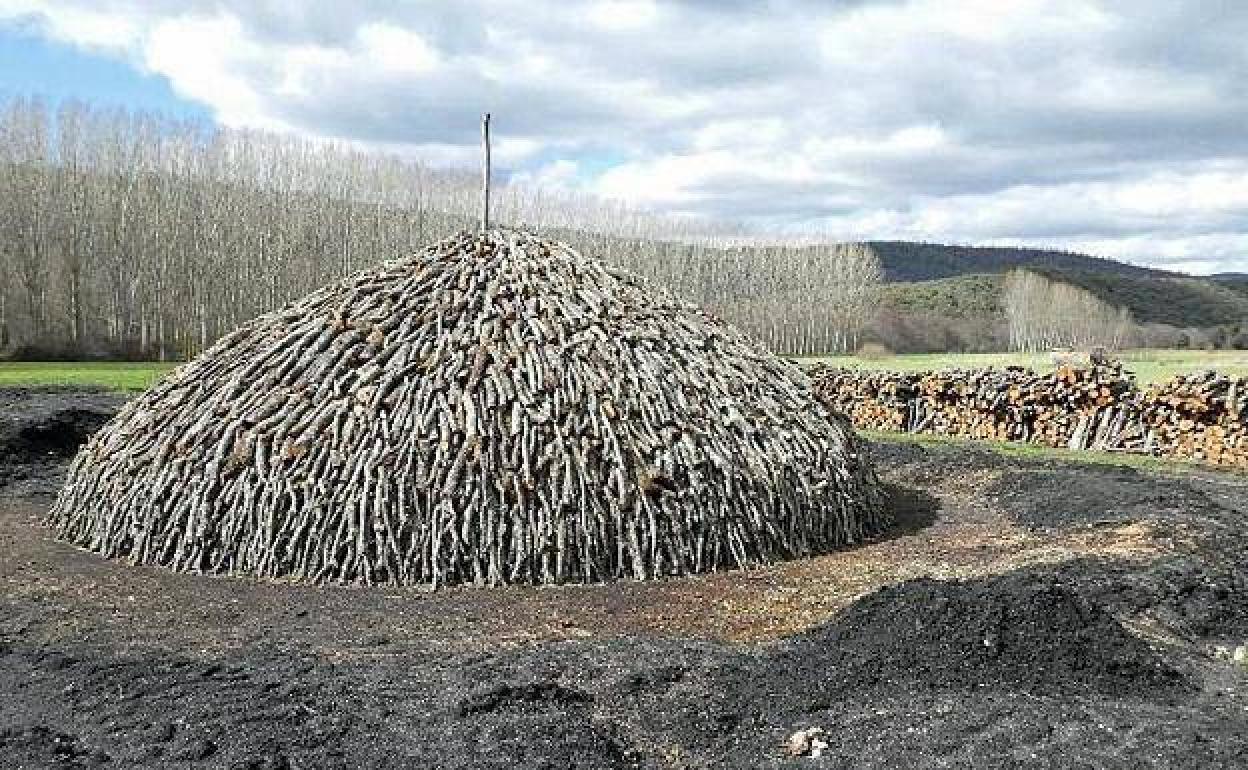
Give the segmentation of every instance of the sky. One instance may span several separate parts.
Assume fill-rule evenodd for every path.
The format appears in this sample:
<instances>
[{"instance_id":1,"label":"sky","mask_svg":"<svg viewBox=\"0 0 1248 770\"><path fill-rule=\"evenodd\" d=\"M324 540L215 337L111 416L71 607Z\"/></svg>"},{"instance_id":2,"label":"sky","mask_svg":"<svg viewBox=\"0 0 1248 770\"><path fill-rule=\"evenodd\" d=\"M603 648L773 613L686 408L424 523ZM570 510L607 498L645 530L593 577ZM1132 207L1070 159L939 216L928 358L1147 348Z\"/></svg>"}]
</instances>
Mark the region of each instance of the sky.
<instances>
[{"instance_id":1,"label":"sky","mask_svg":"<svg viewBox=\"0 0 1248 770\"><path fill-rule=\"evenodd\" d=\"M0 96L37 94L200 117L220 123L346 141L443 165L476 164L480 113L492 112L496 162L510 179L618 199L653 211L745 223L758 229L839 239L899 239L971 244L1052 246L1187 272L1248 271L1248 43L1248 3L1241 0L778 0L769 3L740 0L508 0L301 2L290 0L0 0Z\"/></svg>"}]
</instances>

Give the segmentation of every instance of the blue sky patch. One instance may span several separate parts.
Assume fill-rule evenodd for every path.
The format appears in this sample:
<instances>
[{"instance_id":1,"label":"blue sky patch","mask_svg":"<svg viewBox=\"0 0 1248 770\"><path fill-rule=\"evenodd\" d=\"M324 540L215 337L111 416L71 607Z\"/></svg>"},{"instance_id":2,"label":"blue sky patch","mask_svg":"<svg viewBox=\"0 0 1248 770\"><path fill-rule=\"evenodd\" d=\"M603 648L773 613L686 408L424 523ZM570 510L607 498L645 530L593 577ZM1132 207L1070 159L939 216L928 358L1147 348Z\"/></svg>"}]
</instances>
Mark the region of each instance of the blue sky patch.
<instances>
[{"instance_id":1,"label":"blue sky patch","mask_svg":"<svg viewBox=\"0 0 1248 770\"><path fill-rule=\"evenodd\" d=\"M181 98L173 90L165 77L141 72L124 62L45 39L12 26L0 25L0 98L23 96L40 96L53 103L68 99L77 99L99 106L116 106L162 113L173 117L211 119L211 111L203 105Z\"/></svg>"}]
</instances>

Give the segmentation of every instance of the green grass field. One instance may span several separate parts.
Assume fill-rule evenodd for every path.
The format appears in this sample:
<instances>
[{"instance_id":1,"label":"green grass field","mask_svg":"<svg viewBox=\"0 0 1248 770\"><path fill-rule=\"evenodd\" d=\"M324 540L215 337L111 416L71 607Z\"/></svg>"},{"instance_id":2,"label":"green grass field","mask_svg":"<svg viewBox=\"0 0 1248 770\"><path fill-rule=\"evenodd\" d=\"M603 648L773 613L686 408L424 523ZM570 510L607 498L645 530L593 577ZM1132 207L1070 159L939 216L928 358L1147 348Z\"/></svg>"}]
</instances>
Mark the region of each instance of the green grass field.
<instances>
[{"instance_id":1,"label":"green grass field","mask_svg":"<svg viewBox=\"0 0 1248 770\"><path fill-rule=\"evenodd\" d=\"M889 355L878 357L836 356L798 359L805 364L819 361L839 366L877 370L920 371L934 369L971 368L1016 365L1043 371L1053 368L1049 354L994 353L986 354L943 354L928 354ZM1136 375L1138 381L1143 384L1164 380L1179 374L1191 374L1211 369L1233 376L1248 376L1248 351L1152 350L1130 350L1120 354L1127 368Z\"/></svg>"},{"instance_id":2,"label":"green grass field","mask_svg":"<svg viewBox=\"0 0 1248 770\"><path fill-rule=\"evenodd\" d=\"M0 386L91 386L123 391L139 391L148 388L177 364L170 363L85 362L0 362Z\"/></svg>"},{"instance_id":3,"label":"green grass field","mask_svg":"<svg viewBox=\"0 0 1248 770\"><path fill-rule=\"evenodd\" d=\"M0 362L0 386L93 386L125 391L136 391L146 389L177 364L170 363L73 362ZM837 356L799 359L804 365L820 361L842 366L882 370L918 371L922 370L1017 365L1028 366L1042 371L1052 367L1048 354L995 353L991 354L916 354L875 357ZM1193 373L1211 369L1235 376L1248 376L1248 351L1137 350L1124 352L1122 358L1141 383L1150 383L1182 373Z\"/></svg>"}]
</instances>

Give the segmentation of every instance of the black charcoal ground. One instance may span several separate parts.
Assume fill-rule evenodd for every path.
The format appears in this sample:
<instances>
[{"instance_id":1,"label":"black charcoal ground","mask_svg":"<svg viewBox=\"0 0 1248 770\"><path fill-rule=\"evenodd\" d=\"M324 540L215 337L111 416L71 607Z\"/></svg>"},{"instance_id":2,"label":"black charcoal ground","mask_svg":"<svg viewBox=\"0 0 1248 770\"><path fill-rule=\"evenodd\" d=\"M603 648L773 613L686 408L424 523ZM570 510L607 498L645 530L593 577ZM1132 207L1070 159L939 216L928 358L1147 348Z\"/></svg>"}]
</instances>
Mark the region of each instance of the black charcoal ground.
<instances>
[{"instance_id":1,"label":"black charcoal ground","mask_svg":"<svg viewBox=\"0 0 1248 770\"><path fill-rule=\"evenodd\" d=\"M376 611L377 632L350 651L325 648L333 629L315 630L324 612L315 595L344 589L305 588L288 609L271 617L271 633L226 651L202 652L194 643L154 645L134 628L115 627L105 609L82 619L67 615L72 597L38 590L37 584L101 579L108 570L123 570L51 543L52 551L0 553L7 588L0 596L0 758L15 768L510 768L1014 768L1237 768L1248 751L1247 670L1203 653L1207 641L1243 638L1248 610L1244 540L1234 532L1248 494L1234 476L1206 479L1204 505L1189 513L1168 504L1169 475L1004 458L974 449L883 443L873 449L883 471L937 492L954 473L1030 473L1041 490L1051 479L1076 496L1111 479L1133 490L1131 516L1165 522L1184 538L1181 548L1150 561L1081 558L963 582L922 579L889 586L850 604L833 619L787 639L755 646L637 636L438 651L389 644L384 630L391 613ZM149 570L159 600L229 608L227 581ZM787 737L813 726L823 729L820 758L786 756ZM61 424L56 412L80 410L89 395L25 396L42 400L40 423ZM1079 509L1064 517L1056 508L1042 520L1047 532L1099 526ZM1036 514L1016 496L990 488L985 499L1025 523ZM30 472L48 481L63 471L62 459L46 455ZM84 586L89 601L142 601ZM0 516L21 516L20 498L0 497ZM8 456L30 458L33 447L19 441Z\"/></svg>"}]
</instances>

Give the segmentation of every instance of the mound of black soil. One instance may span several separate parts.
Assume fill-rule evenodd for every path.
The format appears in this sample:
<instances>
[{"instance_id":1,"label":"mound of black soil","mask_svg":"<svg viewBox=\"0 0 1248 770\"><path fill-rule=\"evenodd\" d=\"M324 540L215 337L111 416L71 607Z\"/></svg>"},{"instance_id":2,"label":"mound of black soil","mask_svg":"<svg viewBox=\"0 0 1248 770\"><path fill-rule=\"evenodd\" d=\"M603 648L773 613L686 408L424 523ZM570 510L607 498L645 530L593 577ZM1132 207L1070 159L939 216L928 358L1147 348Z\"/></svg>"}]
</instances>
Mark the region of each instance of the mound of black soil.
<instances>
[{"instance_id":1,"label":"mound of black soil","mask_svg":"<svg viewBox=\"0 0 1248 770\"><path fill-rule=\"evenodd\" d=\"M1168 665L1142 641L1128 633L1107 611L1049 573L1027 570L963 583L921 579L887 587L852 604L828 624L793 639L775 661L777 668L820 679L819 689L832 696L867 687L903 685L927 688L993 687L1037 693L1101 693L1149 695L1183 686L1183 675Z\"/></svg>"},{"instance_id":2,"label":"mound of black soil","mask_svg":"<svg viewBox=\"0 0 1248 770\"><path fill-rule=\"evenodd\" d=\"M0 388L0 460L11 462L30 462L52 458L71 458L81 444L117 412L125 401L124 395L100 391L90 391L78 389L52 389Z\"/></svg>"},{"instance_id":3,"label":"mound of black soil","mask_svg":"<svg viewBox=\"0 0 1248 770\"><path fill-rule=\"evenodd\" d=\"M0 707L0 725L18 723L0 733L0 768L13 756L30 768L110 766L148 768L367 768L557 768L601 770L660 767L640 753L603 709L611 706L575 685L556 682L553 675L525 676L524 667L575 658L573 651L557 647L496 654L494 670L473 669L468 658L451 655L384 657L373 663L336 665L312 654L251 649L229 660L203 662L160 651L106 655L97 650L19 644L6 656L0 656L0 686L10 697ZM622 654L613 666L631 660Z\"/></svg>"},{"instance_id":4,"label":"mound of black soil","mask_svg":"<svg viewBox=\"0 0 1248 770\"><path fill-rule=\"evenodd\" d=\"M1243 495L1228 480L1216 485L1202 483L1201 476L1171 476L1141 472L1134 469L1094 466L1021 468L1004 472L985 492L1005 513L1032 530L1048 532L1138 522L1150 522L1160 535L1182 544L1177 553L1167 553L1142 564L1128 564L1106 559L1078 559L1055 568L1069 584L1078 584L1082 593L1121 615L1147 615L1170 631L1190 638L1248 636L1248 529L1244 525Z\"/></svg>"},{"instance_id":5,"label":"mound of black soil","mask_svg":"<svg viewBox=\"0 0 1248 770\"><path fill-rule=\"evenodd\" d=\"M1213 555L1200 556L1183 554L1163 556L1145 565L1132 565L1095 558L1077 559L1054 566L1053 570L1064 581L1079 585L1081 593L1119 615L1149 617L1171 633L1194 639L1213 638L1242 639L1248 636L1248 550L1220 558Z\"/></svg>"},{"instance_id":6,"label":"mound of black soil","mask_svg":"<svg viewBox=\"0 0 1248 770\"><path fill-rule=\"evenodd\" d=\"M1228 767L1248 749L1248 722L1240 704L1205 697L1107 616L1048 575L1031 572L963 584L918 580L873 594L850 606L829 625L786 642L752 650L710 643L641 639L550 643L475 654L400 652L336 664L306 650L248 646L227 659L200 661L160 650L106 650L77 642L40 643L29 630L10 632L0 657L0 751L30 767L110 767L295 768L546 768L1017 767ZM829 747L820 760L787 757L780 747L791 732L814 724L826 728Z\"/></svg>"},{"instance_id":7,"label":"mound of black soil","mask_svg":"<svg viewBox=\"0 0 1248 770\"><path fill-rule=\"evenodd\" d=\"M1132 468L1100 466L1085 466L1076 468L1011 470L1004 473L985 491L1021 524L1033 529L1055 529L1150 519L1186 518L1214 514L1220 509L1198 485L1186 479L1147 476Z\"/></svg>"},{"instance_id":8,"label":"mound of black soil","mask_svg":"<svg viewBox=\"0 0 1248 770\"><path fill-rule=\"evenodd\" d=\"M107 754L97 750L90 750L82 746L76 737L40 726L33 727L0 729L0 754L6 767L22 769L49 768L61 768L67 770L105 766L112 760Z\"/></svg>"},{"instance_id":9,"label":"mound of black soil","mask_svg":"<svg viewBox=\"0 0 1248 770\"><path fill-rule=\"evenodd\" d=\"M64 463L71 459L81 445L119 410L126 400L125 395L99 390L40 388L0 388L0 491L12 486L21 495L42 495L54 492L64 473Z\"/></svg>"}]
</instances>

